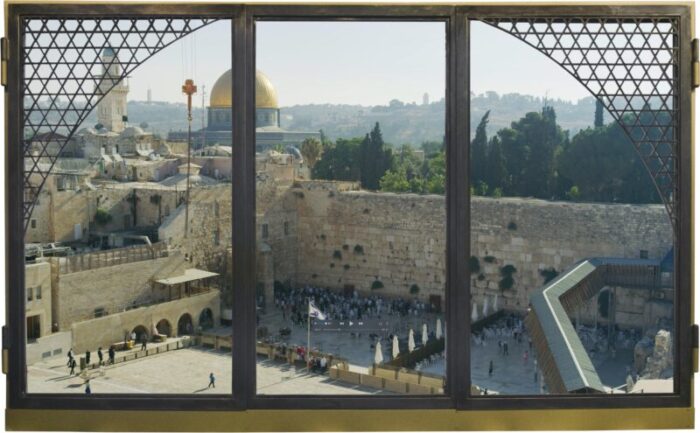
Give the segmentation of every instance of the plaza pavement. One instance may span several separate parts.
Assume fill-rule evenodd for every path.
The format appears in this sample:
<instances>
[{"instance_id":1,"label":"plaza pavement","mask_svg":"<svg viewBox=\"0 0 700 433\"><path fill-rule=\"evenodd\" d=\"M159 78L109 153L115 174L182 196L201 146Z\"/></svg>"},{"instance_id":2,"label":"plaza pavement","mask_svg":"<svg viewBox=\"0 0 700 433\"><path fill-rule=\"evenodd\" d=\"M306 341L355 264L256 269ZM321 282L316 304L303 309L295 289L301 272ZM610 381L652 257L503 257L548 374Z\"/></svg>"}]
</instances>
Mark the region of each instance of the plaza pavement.
<instances>
[{"instance_id":1,"label":"plaza pavement","mask_svg":"<svg viewBox=\"0 0 700 433\"><path fill-rule=\"evenodd\" d=\"M171 351L96 369L90 370L90 384L92 393L136 393L231 394L231 354L226 352L194 347ZM348 385L331 379L327 376L298 371L287 365L260 359L257 370L257 379L260 393L269 394L334 394L338 395L357 394L376 394L381 392L374 389ZM64 356L37 363L28 367L28 392L33 393L85 393L84 378L76 375L70 376ZM216 378L216 388L208 388L209 372L213 372Z\"/></svg>"}]
</instances>

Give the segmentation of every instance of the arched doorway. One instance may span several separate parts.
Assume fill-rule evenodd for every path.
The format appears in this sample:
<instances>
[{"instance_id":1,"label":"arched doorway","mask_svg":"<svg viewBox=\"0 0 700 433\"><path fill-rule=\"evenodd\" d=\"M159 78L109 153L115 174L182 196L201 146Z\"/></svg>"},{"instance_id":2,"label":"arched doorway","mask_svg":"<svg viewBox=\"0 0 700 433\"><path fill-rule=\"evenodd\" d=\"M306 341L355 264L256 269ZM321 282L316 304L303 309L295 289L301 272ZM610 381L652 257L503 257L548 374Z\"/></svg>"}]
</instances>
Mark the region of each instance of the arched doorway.
<instances>
[{"instance_id":1,"label":"arched doorway","mask_svg":"<svg viewBox=\"0 0 700 433\"><path fill-rule=\"evenodd\" d=\"M168 337L172 336L172 329L171 325L168 321L167 319L162 319L157 323L156 328L159 334L164 335Z\"/></svg>"},{"instance_id":2,"label":"arched doorway","mask_svg":"<svg viewBox=\"0 0 700 433\"><path fill-rule=\"evenodd\" d=\"M212 328L214 326L213 313L210 308L206 308L200 313L199 320L199 326L204 330Z\"/></svg>"},{"instance_id":3,"label":"arched doorway","mask_svg":"<svg viewBox=\"0 0 700 433\"><path fill-rule=\"evenodd\" d=\"M137 325L132 331L132 338L135 334L135 341L138 342L142 341L144 338L148 340L148 335L149 335L146 327L141 325Z\"/></svg>"},{"instance_id":4,"label":"arched doorway","mask_svg":"<svg viewBox=\"0 0 700 433\"><path fill-rule=\"evenodd\" d=\"M191 335L194 329L191 315L189 313L185 313L178 319L178 335Z\"/></svg>"}]
</instances>

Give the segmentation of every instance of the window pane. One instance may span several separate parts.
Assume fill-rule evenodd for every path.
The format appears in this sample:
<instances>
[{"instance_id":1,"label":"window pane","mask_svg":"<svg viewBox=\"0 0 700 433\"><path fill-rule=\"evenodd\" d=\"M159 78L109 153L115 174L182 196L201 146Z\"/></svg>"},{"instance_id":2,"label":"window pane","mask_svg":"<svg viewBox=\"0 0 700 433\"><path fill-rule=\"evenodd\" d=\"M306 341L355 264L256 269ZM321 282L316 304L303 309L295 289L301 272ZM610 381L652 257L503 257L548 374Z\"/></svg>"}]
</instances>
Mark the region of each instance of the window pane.
<instances>
[{"instance_id":1,"label":"window pane","mask_svg":"<svg viewBox=\"0 0 700 433\"><path fill-rule=\"evenodd\" d=\"M444 346L445 274L445 165L443 140L445 112L445 23L327 22L257 22L256 122L258 327L257 332L257 392L263 394L442 394L445 374Z\"/></svg>"},{"instance_id":2,"label":"window pane","mask_svg":"<svg viewBox=\"0 0 700 433\"><path fill-rule=\"evenodd\" d=\"M30 186L25 189L25 206L33 207L25 238L26 313L28 393L231 393L231 296L230 292L231 230L231 93L230 22L174 19L65 19L31 19L24 22L24 124L25 168ZM192 97L192 137L188 147L188 118L186 78L198 87ZM225 119L217 124L212 116L223 115Z\"/></svg>"},{"instance_id":3,"label":"window pane","mask_svg":"<svg viewBox=\"0 0 700 433\"><path fill-rule=\"evenodd\" d=\"M471 57L471 270L471 376L474 394L673 393L674 236L667 208L643 164L641 154L656 177L661 193L672 176L666 163L674 137L673 85L671 59L661 60L672 52L672 27L669 20L643 24L610 20L537 21L500 22L497 29L482 22L472 22ZM656 77L635 75L638 68L658 70ZM599 49L602 37L619 50ZM549 58L523 42L541 46ZM650 49L659 54L648 58ZM521 40L501 30L517 34ZM571 75L577 75L587 88Z\"/></svg>"}]
</instances>

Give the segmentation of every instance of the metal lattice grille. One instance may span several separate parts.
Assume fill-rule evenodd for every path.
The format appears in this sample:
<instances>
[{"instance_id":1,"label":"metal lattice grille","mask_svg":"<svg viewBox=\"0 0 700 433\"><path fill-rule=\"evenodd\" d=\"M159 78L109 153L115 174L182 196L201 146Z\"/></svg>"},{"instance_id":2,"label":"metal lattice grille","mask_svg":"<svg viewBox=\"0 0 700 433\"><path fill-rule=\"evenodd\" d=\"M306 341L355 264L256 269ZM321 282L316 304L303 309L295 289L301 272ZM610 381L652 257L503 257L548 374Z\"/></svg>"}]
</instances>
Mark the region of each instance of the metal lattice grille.
<instances>
[{"instance_id":1,"label":"metal lattice grille","mask_svg":"<svg viewBox=\"0 0 700 433\"><path fill-rule=\"evenodd\" d=\"M540 51L563 67L597 97L630 138L649 173L666 207L675 230L677 226L675 200L678 195L678 97L679 93L678 72L679 47L678 42L678 21L673 18L553 18L532 17L528 18L491 18L482 20L516 37Z\"/></svg>"},{"instance_id":2,"label":"metal lattice grille","mask_svg":"<svg viewBox=\"0 0 700 433\"><path fill-rule=\"evenodd\" d=\"M33 18L24 20L22 24L23 121L24 179L24 193L23 212L25 233L39 193L56 161L75 132L98 102L143 62L170 44L216 20L193 18L116 18L94 19L72 18L49 19Z\"/></svg>"}]
</instances>

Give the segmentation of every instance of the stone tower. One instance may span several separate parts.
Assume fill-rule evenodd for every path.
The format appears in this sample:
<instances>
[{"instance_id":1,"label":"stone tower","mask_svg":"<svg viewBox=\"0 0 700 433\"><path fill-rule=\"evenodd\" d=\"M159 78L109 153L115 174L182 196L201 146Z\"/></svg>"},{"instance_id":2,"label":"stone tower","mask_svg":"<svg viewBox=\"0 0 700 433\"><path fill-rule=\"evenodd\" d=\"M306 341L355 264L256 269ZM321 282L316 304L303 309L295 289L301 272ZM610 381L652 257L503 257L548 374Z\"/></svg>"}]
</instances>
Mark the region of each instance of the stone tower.
<instances>
[{"instance_id":1,"label":"stone tower","mask_svg":"<svg viewBox=\"0 0 700 433\"><path fill-rule=\"evenodd\" d=\"M125 81L120 81L110 90L115 81L119 79L122 73L120 64L116 60L116 54L114 50L108 47L103 50L101 60L103 65L102 78L98 85L102 93L108 92L99 103L97 109L98 122L103 125L105 129L118 133L124 130L127 119L127 96L129 88Z\"/></svg>"}]
</instances>

